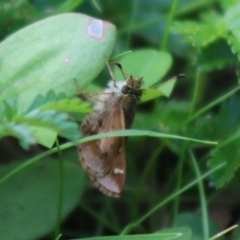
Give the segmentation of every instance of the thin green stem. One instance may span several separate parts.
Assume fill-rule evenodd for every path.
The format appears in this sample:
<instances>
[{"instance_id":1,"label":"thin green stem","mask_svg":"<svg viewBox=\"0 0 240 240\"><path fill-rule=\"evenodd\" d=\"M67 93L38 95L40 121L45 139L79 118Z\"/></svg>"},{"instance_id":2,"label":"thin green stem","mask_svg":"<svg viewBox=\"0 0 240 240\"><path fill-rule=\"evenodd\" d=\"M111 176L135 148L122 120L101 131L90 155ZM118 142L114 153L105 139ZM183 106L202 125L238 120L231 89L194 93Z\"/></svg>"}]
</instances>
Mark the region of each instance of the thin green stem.
<instances>
[{"instance_id":1,"label":"thin green stem","mask_svg":"<svg viewBox=\"0 0 240 240\"><path fill-rule=\"evenodd\" d=\"M170 30L171 25L177 8L178 4L178 0L173 0L173 2L170 13L168 19L165 31L164 32L164 33L161 46L161 50L166 51L167 51L168 46L166 45L168 45L168 41Z\"/></svg>"},{"instance_id":2,"label":"thin green stem","mask_svg":"<svg viewBox=\"0 0 240 240\"><path fill-rule=\"evenodd\" d=\"M186 148L186 144L184 143L181 148L179 161L177 169L177 176L176 191L178 191L180 189L182 182L183 164L184 162L184 157ZM175 199L173 207L173 214L175 217L178 213L179 205L180 199L179 201L179 197L178 195Z\"/></svg>"},{"instance_id":3,"label":"thin green stem","mask_svg":"<svg viewBox=\"0 0 240 240\"><path fill-rule=\"evenodd\" d=\"M213 173L223 167L226 163L221 163L221 164L204 174L200 177L188 184L184 187L182 188L178 191L173 194L169 197L153 208L146 214L144 216L134 223L130 224L123 229L120 235L125 235L127 234L142 223L145 220L157 211L162 207L168 203L177 196L182 193L188 190L200 181Z\"/></svg>"},{"instance_id":4,"label":"thin green stem","mask_svg":"<svg viewBox=\"0 0 240 240\"><path fill-rule=\"evenodd\" d=\"M59 8L56 8L55 13L55 14L65 12L70 12L74 10L81 5L84 1L85 0L76 0L72 1L62 1L64 2L57 7Z\"/></svg>"},{"instance_id":5,"label":"thin green stem","mask_svg":"<svg viewBox=\"0 0 240 240\"><path fill-rule=\"evenodd\" d=\"M96 0L91 0L93 6L100 12L102 12L102 10L100 6L99 5Z\"/></svg>"},{"instance_id":6,"label":"thin green stem","mask_svg":"<svg viewBox=\"0 0 240 240\"><path fill-rule=\"evenodd\" d=\"M197 185L198 185L198 188L200 197L200 201L202 216L203 238L204 240L208 240L209 238L209 231L208 216L208 212L207 207L206 198L205 194L202 180L200 180ZM193 168L196 174L196 176L198 179L201 175L201 173L196 161L195 156L194 156L192 151L190 150L189 152L190 158L192 162Z\"/></svg>"},{"instance_id":7,"label":"thin green stem","mask_svg":"<svg viewBox=\"0 0 240 240\"><path fill-rule=\"evenodd\" d=\"M82 202L80 202L80 207L81 207L87 212L95 218L93 219L95 219L102 223L102 225L106 226L107 228L117 234L118 232L119 234L119 229L118 229L114 227L113 227L112 223L107 221L105 217L100 216L91 208L90 208Z\"/></svg>"},{"instance_id":8,"label":"thin green stem","mask_svg":"<svg viewBox=\"0 0 240 240\"><path fill-rule=\"evenodd\" d=\"M63 161L58 139L56 137L56 142L58 154L59 164L59 191L58 208L57 217L55 231L55 238L57 238L60 234L60 228L62 213L63 200L64 194L64 172Z\"/></svg>"},{"instance_id":9,"label":"thin green stem","mask_svg":"<svg viewBox=\"0 0 240 240\"><path fill-rule=\"evenodd\" d=\"M174 135L155 132L151 131L137 130L122 130L120 131L116 131L104 133L86 137L81 139L78 141L74 143L68 143L61 145L60 149L63 150L74 146L78 144L82 144L82 143L99 139L106 137L125 136L145 136L156 137L161 138L159 137L166 138L172 138L190 141L198 142L206 144L217 144L217 142L206 141L195 139ZM20 171L24 169L34 163L39 161L43 158L58 151L56 147L52 149L38 155L28 160L3 177L0 181L0 185Z\"/></svg>"},{"instance_id":10,"label":"thin green stem","mask_svg":"<svg viewBox=\"0 0 240 240\"><path fill-rule=\"evenodd\" d=\"M133 7L131 13L132 11L131 17L129 21L129 24L128 24L130 28L129 29L127 35L127 44L129 49L130 47L130 43L132 31L132 27L134 23L136 13L138 2L138 0L134 0L133 2L132 0Z\"/></svg>"},{"instance_id":11,"label":"thin green stem","mask_svg":"<svg viewBox=\"0 0 240 240\"><path fill-rule=\"evenodd\" d=\"M210 240L214 240L220 237L233 230L239 226L236 224L228 228L217 234L209 239Z\"/></svg>"},{"instance_id":12,"label":"thin green stem","mask_svg":"<svg viewBox=\"0 0 240 240\"><path fill-rule=\"evenodd\" d=\"M192 116L196 105L197 104L199 91L200 85L200 74L198 71L197 73L194 87L193 98L191 102L190 111L189 110L189 115L188 117Z\"/></svg>"},{"instance_id":13,"label":"thin green stem","mask_svg":"<svg viewBox=\"0 0 240 240\"><path fill-rule=\"evenodd\" d=\"M163 145L160 146L160 147L155 150L150 159L148 162L148 163L142 175L139 183L137 189L136 199L139 199L140 197L140 195L142 191L142 189L149 173L153 166L155 165L157 157L163 149Z\"/></svg>"},{"instance_id":14,"label":"thin green stem","mask_svg":"<svg viewBox=\"0 0 240 240\"><path fill-rule=\"evenodd\" d=\"M221 97L212 102L194 114L186 120L183 124L184 127L186 125L195 119L199 116L213 107L217 105L228 98L235 94L236 92L240 90L240 86L237 87L229 92L230 93L225 94Z\"/></svg>"},{"instance_id":15,"label":"thin green stem","mask_svg":"<svg viewBox=\"0 0 240 240\"><path fill-rule=\"evenodd\" d=\"M60 240L60 239L62 236L62 234L60 234L54 239L56 240Z\"/></svg>"}]
</instances>

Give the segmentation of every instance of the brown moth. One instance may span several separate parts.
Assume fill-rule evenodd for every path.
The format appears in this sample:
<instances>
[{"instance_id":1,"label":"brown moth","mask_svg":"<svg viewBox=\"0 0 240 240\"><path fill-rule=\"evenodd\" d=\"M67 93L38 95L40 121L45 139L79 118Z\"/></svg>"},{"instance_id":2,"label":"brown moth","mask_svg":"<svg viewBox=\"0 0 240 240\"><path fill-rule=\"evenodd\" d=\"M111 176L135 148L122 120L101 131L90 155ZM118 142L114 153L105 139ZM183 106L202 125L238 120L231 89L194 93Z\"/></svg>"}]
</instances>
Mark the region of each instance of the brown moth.
<instances>
[{"instance_id":1,"label":"brown moth","mask_svg":"<svg viewBox=\"0 0 240 240\"><path fill-rule=\"evenodd\" d=\"M123 72L120 64L114 63L116 65L120 68L126 80L125 84L120 88L117 87L113 74L107 62L107 64L111 76L113 80L112 89L105 92L108 94L102 94L101 99L96 105L92 114L88 115L81 125L81 130L85 136L126 129L131 127L134 117L137 103L141 96L143 91L141 88L143 82L141 78L136 78L132 76L128 76ZM98 189L108 196L118 198L120 195L124 185L126 172L125 153L125 147L126 137L112 137L110 138L104 138L81 144L78 148L79 159L83 168L89 175L91 181Z\"/></svg>"}]
</instances>

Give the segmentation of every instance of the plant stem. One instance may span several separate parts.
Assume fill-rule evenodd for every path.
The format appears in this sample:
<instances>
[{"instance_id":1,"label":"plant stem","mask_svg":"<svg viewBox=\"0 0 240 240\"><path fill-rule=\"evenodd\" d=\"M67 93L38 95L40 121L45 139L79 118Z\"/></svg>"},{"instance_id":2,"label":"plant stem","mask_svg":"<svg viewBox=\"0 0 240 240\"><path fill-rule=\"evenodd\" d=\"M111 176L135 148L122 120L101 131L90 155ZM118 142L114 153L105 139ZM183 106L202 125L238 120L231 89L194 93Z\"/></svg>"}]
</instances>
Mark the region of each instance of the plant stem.
<instances>
[{"instance_id":1,"label":"plant stem","mask_svg":"<svg viewBox=\"0 0 240 240\"><path fill-rule=\"evenodd\" d=\"M228 98L235 94L236 92L240 90L240 86L238 86L232 90L221 97L217 99L201 109L186 120L183 124L184 127L186 125L195 119L202 114L210 109L223 101Z\"/></svg>"},{"instance_id":2,"label":"plant stem","mask_svg":"<svg viewBox=\"0 0 240 240\"><path fill-rule=\"evenodd\" d=\"M170 27L172 23L174 17L178 4L178 0L173 0L173 2L170 13L168 19L165 31L164 32L164 33L161 46L161 50L163 51L167 51L168 46L168 42L170 30Z\"/></svg>"},{"instance_id":3,"label":"plant stem","mask_svg":"<svg viewBox=\"0 0 240 240\"><path fill-rule=\"evenodd\" d=\"M136 227L138 226L145 220L153 214L163 206L170 202L173 199L180 194L188 190L200 181L210 175L214 172L218 170L223 167L226 163L221 163L221 164L201 176L201 177L194 180L178 191L174 193L169 197L157 205L153 208L141 218L137 221L134 223L132 223L125 227L120 234L121 235L125 235L127 234Z\"/></svg>"},{"instance_id":4,"label":"plant stem","mask_svg":"<svg viewBox=\"0 0 240 240\"><path fill-rule=\"evenodd\" d=\"M208 216L208 212L207 207L206 198L205 194L202 180L201 179L198 183L198 186L200 198L201 207L202 217L203 237L204 240L208 240L209 238L209 233ZM200 171L195 158L192 151L190 150L189 152L190 158L192 162L194 171L195 171L196 175L196 176L198 179L201 175Z\"/></svg>"},{"instance_id":5,"label":"plant stem","mask_svg":"<svg viewBox=\"0 0 240 240\"><path fill-rule=\"evenodd\" d=\"M62 212L63 203L64 191L64 174L63 161L61 153L61 149L60 148L58 139L56 139L57 151L58 151L59 167L59 191L58 208L57 217L55 231L55 239L59 236L60 232L60 228Z\"/></svg>"}]
</instances>

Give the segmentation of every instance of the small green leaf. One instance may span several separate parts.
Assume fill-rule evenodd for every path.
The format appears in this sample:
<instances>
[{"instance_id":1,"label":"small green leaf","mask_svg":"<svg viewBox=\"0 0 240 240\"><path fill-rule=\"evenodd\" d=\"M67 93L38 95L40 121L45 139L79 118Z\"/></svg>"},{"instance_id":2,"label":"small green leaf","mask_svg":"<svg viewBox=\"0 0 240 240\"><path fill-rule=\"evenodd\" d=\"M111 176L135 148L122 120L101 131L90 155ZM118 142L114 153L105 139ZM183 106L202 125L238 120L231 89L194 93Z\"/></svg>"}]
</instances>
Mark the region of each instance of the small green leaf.
<instances>
[{"instance_id":1,"label":"small green leaf","mask_svg":"<svg viewBox=\"0 0 240 240\"><path fill-rule=\"evenodd\" d=\"M158 89L161 90L162 94L167 97L169 97L174 87L177 80L176 79L174 80L170 80L165 83L161 84Z\"/></svg>"},{"instance_id":2,"label":"small green leaf","mask_svg":"<svg viewBox=\"0 0 240 240\"><path fill-rule=\"evenodd\" d=\"M234 30L232 31L232 35L229 35L228 40L228 42L230 45L232 52L237 54L238 58L240 58L240 30L238 29L239 30Z\"/></svg>"},{"instance_id":3,"label":"small green leaf","mask_svg":"<svg viewBox=\"0 0 240 240\"><path fill-rule=\"evenodd\" d=\"M51 89L45 96L39 95L34 100L27 111L19 111L19 103L16 99L18 98L10 98L0 103L0 111L3 113L0 128L0 137L11 136L18 138L21 144L25 149L31 144L38 142L46 147L51 147L55 141L57 134L72 140L80 139L80 133L78 124L69 116L68 112L83 113L91 111L89 103L82 102L80 99L76 98L71 99L67 98L65 94L55 94Z\"/></svg>"},{"instance_id":4,"label":"small green leaf","mask_svg":"<svg viewBox=\"0 0 240 240\"><path fill-rule=\"evenodd\" d=\"M135 77L143 77L144 84L143 88L148 88L152 86L162 79L162 78L167 72L169 70L172 63L172 58L170 54L165 52L161 52L154 50L139 50L134 52L133 52L126 55L120 60L120 62L123 68L123 71L130 75L132 75ZM117 80L118 79L122 79L123 77L117 68L114 72Z\"/></svg>"},{"instance_id":5,"label":"small green leaf","mask_svg":"<svg viewBox=\"0 0 240 240\"><path fill-rule=\"evenodd\" d=\"M234 175L236 170L239 168L240 164L240 150L239 152L240 139L236 139L235 141L232 141L225 145L220 145L215 148L212 154L213 157L209 160L209 165L212 169L213 168L220 164L225 162L226 164L223 168L213 174L212 177L213 184L218 187L224 186L226 183L230 181Z\"/></svg>"},{"instance_id":6,"label":"small green leaf","mask_svg":"<svg viewBox=\"0 0 240 240\"><path fill-rule=\"evenodd\" d=\"M236 61L236 57L233 53L230 47L227 42L223 39L221 39L203 48L201 48L201 52L200 53L197 57L197 64L199 68L199 70L207 70L209 71L217 68L219 69L224 67Z\"/></svg>"},{"instance_id":7,"label":"small green leaf","mask_svg":"<svg viewBox=\"0 0 240 240\"><path fill-rule=\"evenodd\" d=\"M152 100L153 99L161 96L164 95L162 91L158 89L153 89L149 88L151 89L144 90L143 94L140 100L141 102L141 103Z\"/></svg>"},{"instance_id":8,"label":"small green leaf","mask_svg":"<svg viewBox=\"0 0 240 240\"><path fill-rule=\"evenodd\" d=\"M223 30L221 25L219 28L213 25L205 24L191 21L187 21L185 22L175 22L172 28L174 32L184 35L186 40L194 46L198 47L202 47L207 45L215 41L220 37L225 36L225 32Z\"/></svg>"},{"instance_id":9,"label":"small green leaf","mask_svg":"<svg viewBox=\"0 0 240 240\"><path fill-rule=\"evenodd\" d=\"M48 148L51 148L53 145L57 136L57 132L52 129L48 128L41 127L35 126L30 126L29 129L31 129L35 138L35 141L39 144Z\"/></svg>"},{"instance_id":10,"label":"small green leaf","mask_svg":"<svg viewBox=\"0 0 240 240\"><path fill-rule=\"evenodd\" d=\"M165 83L161 84L158 88L151 88L144 90L143 94L141 98L141 102L145 102L161 96L164 96L169 97L175 85L176 81L177 80L170 80Z\"/></svg>"},{"instance_id":11,"label":"small green leaf","mask_svg":"<svg viewBox=\"0 0 240 240\"><path fill-rule=\"evenodd\" d=\"M18 139L22 147L26 149L30 146L29 145L36 143L36 139L33 133L32 129L30 129L27 123L19 123L11 122L7 122L5 123L0 123L0 138L6 137L9 136L14 137Z\"/></svg>"}]
</instances>

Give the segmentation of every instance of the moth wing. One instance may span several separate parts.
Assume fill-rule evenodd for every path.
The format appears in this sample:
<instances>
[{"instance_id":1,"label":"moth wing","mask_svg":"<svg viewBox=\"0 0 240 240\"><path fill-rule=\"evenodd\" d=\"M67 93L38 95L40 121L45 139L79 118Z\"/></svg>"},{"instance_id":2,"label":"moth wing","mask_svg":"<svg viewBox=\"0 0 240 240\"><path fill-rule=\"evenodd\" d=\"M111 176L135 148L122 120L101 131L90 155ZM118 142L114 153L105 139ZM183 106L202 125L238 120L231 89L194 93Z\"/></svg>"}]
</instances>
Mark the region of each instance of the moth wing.
<instances>
[{"instance_id":1,"label":"moth wing","mask_svg":"<svg viewBox=\"0 0 240 240\"><path fill-rule=\"evenodd\" d=\"M98 177L102 177L109 173L117 166L120 159L124 162L123 167L119 166L119 169L121 169L125 172L125 155L124 138L120 137L112 137L110 138L105 138L98 140L85 143L80 145L78 149L80 156L80 161L84 169L88 172L90 176ZM94 130L89 134L108 132L125 129L125 122L124 113L121 107L116 104L110 108L103 113L96 116L88 122L94 122L94 126L90 127Z\"/></svg>"},{"instance_id":2,"label":"moth wing","mask_svg":"<svg viewBox=\"0 0 240 240\"><path fill-rule=\"evenodd\" d=\"M102 177L98 177L91 175L90 174L90 178L95 187L96 187L105 194L111 197L120 197L121 192L123 188L125 180L125 172L126 168L125 163L125 155L124 142L124 138L122 138L123 143L123 147L119 153L116 159L114 159L115 163L113 168L106 175Z\"/></svg>"}]
</instances>

